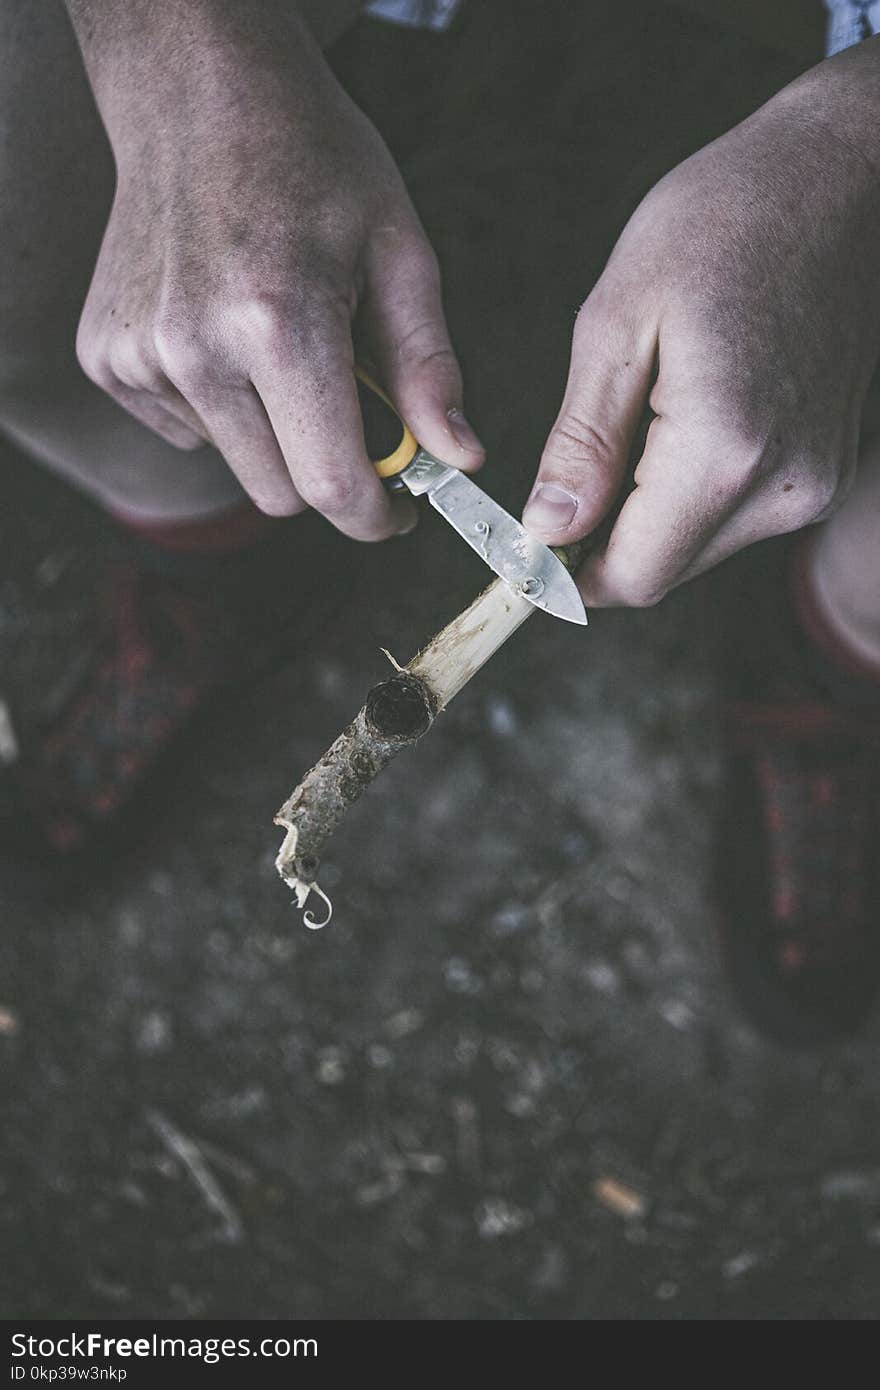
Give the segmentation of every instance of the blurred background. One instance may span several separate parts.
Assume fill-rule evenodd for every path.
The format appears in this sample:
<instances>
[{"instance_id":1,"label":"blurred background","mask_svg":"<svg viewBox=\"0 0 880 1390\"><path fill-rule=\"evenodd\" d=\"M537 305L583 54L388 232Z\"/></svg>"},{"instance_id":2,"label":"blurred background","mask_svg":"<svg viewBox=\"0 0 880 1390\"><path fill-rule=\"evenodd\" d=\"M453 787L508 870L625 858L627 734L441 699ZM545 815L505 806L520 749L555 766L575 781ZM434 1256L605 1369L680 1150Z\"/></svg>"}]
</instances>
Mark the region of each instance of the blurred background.
<instances>
[{"instance_id":1,"label":"blurred background","mask_svg":"<svg viewBox=\"0 0 880 1390\"><path fill-rule=\"evenodd\" d=\"M720 972L710 868L718 803L719 605L732 603L771 554L750 554L649 611L597 613L585 635L537 615L461 695L420 747L394 764L340 829L322 875L337 910L326 932L306 932L274 870L276 809L386 670L380 646L404 661L485 582L481 564L430 514L412 536L327 567L336 615L281 667L200 726L99 871L65 873L17 846L0 860L0 1309L7 1317L692 1318L874 1317L880 1282L880 1105L876 1085L880 1020L857 1042L817 1055L789 1054L758 1038L730 1005ZM699 6L470 0L454 30L440 38L362 22L334 51L336 69L398 156L444 265L450 322L465 365L469 412L491 447L483 484L510 508L521 506L563 387L573 318L630 211L662 172L737 121L819 54L803 30L770 32L757 5L752 33L718 25ZM103 516L7 447L0 456L0 694L22 709L63 687L94 634L101 582L121 543Z\"/></svg>"}]
</instances>

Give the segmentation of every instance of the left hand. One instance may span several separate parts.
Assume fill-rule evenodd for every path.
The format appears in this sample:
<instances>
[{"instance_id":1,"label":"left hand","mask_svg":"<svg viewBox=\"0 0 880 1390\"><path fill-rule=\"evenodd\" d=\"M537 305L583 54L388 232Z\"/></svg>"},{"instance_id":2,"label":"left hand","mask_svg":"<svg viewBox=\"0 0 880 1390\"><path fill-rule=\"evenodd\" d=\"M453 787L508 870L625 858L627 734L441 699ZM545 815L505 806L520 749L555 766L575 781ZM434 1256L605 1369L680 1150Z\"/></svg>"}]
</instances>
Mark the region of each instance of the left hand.
<instances>
[{"instance_id":1,"label":"left hand","mask_svg":"<svg viewBox=\"0 0 880 1390\"><path fill-rule=\"evenodd\" d=\"M641 202L578 318L564 403L547 443L525 519L530 531L549 543L564 544L589 534L610 508L621 485L636 428L648 403L654 415L634 482L605 548L588 558L578 581L588 606L653 605L670 589L754 542L820 520L844 497L854 474L862 408L880 350L880 138L880 49L877 42L820 65L738 127L676 168Z\"/></svg>"}]
</instances>

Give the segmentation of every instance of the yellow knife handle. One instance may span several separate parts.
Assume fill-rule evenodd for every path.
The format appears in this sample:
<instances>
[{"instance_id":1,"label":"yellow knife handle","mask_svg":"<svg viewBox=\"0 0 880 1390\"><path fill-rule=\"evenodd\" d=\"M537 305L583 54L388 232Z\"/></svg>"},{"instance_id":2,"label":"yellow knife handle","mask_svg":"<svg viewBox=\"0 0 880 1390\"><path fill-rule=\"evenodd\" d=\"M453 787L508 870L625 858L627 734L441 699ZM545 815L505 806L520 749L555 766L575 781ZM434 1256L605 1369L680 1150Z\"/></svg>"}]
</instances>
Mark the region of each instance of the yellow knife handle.
<instances>
[{"instance_id":1,"label":"yellow knife handle","mask_svg":"<svg viewBox=\"0 0 880 1390\"><path fill-rule=\"evenodd\" d=\"M383 479L393 479L411 463L419 449L419 444L385 393L366 369L358 363L355 368L367 452L379 477Z\"/></svg>"}]
</instances>

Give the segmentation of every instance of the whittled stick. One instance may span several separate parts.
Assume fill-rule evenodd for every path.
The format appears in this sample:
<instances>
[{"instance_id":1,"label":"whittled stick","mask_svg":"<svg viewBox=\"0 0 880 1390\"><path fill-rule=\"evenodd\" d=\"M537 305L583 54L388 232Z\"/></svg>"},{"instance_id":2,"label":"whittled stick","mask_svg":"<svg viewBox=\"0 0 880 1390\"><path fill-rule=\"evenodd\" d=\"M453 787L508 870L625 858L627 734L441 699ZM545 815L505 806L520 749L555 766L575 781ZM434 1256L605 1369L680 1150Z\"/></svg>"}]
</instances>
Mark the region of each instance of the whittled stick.
<instances>
[{"instance_id":1,"label":"whittled stick","mask_svg":"<svg viewBox=\"0 0 880 1390\"><path fill-rule=\"evenodd\" d=\"M415 744L430 728L437 715L535 610L535 606L497 578L474 602L443 629L406 667L401 667L389 656L396 673L370 691L363 708L296 788L274 819L287 832L275 863L283 881L294 890L298 908L304 909L311 892L324 899L327 916L319 923L306 911L303 921L311 928L327 925L333 908L317 882L322 848L347 811L379 773L402 750ZM572 545L556 552L570 570L577 565L584 547Z\"/></svg>"}]
</instances>

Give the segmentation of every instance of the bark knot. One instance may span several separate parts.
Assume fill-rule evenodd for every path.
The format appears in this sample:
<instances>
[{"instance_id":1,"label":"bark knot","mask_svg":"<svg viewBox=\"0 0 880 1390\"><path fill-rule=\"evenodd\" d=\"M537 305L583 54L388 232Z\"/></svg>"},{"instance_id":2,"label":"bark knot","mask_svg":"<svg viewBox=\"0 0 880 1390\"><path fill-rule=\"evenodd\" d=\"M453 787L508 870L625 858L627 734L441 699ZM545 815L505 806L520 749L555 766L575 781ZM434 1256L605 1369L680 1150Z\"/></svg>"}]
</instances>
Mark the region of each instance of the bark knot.
<instances>
[{"instance_id":1,"label":"bark knot","mask_svg":"<svg viewBox=\"0 0 880 1390\"><path fill-rule=\"evenodd\" d=\"M415 741L428 730L436 712L436 703L427 686L417 678L401 673L376 686L369 692L364 711L367 727L375 735L385 740L399 742Z\"/></svg>"}]
</instances>

